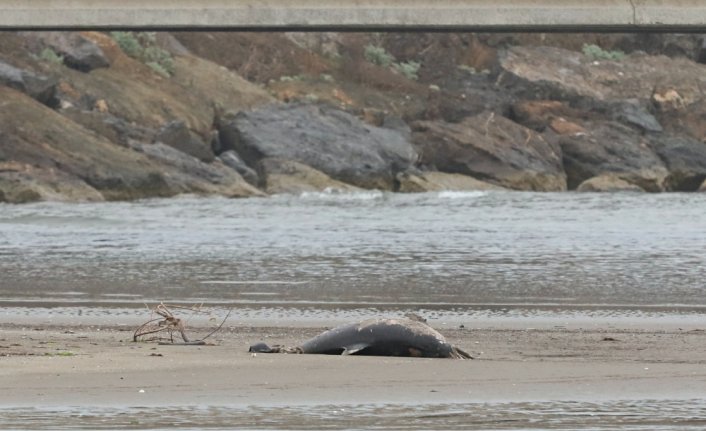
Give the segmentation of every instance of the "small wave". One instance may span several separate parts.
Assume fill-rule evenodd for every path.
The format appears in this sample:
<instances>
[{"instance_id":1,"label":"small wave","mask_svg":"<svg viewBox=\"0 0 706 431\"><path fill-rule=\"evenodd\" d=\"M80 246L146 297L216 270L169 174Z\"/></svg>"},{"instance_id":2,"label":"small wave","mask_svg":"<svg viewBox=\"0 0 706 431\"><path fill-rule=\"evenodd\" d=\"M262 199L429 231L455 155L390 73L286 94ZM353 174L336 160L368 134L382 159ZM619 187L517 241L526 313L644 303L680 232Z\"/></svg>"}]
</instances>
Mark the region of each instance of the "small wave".
<instances>
[{"instance_id":1,"label":"small wave","mask_svg":"<svg viewBox=\"0 0 706 431\"><path fill-rule=\"evenodd\" d=\"M382 191L378 190L358 191L353 192L332 188L327 188L320 192L303 192L298 196L303 199L322 200L345 201L368 201L382 199L384 195Z\"/></svg>"},{"instance_id":2,"label":"small wave","mask_svg":"<svg viewBox=\"0 0 706 431\"><path fill-rule=\"evenodd\" d=\"M481 197L486 196L489 192L481 191L442 191L437 193L438 198L447 199L469 199Z\"/></svg>"}]
</instances>

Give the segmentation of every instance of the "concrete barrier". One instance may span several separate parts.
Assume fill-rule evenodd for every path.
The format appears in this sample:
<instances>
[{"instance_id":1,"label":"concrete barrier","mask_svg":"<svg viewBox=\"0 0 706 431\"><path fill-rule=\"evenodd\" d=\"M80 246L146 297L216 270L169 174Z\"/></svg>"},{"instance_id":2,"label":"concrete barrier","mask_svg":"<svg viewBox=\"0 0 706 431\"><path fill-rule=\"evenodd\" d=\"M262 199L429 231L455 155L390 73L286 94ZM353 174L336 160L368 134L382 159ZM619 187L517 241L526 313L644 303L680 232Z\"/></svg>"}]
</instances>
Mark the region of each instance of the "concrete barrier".
<instances>
[{"instance_id":1,"label":"concrete barrier","mask_svg":"<svg viewBox=\"0 0 706 431\"><path fill-rule=\"evenodd\" d=\"M594 30L637 31L646 30L693 31L706 31L706 0L232 0L0 0L0 29L103 29L112 28L173 29L182 28L300 30L393 30L432 29L540 31L551 30L589 31Z\"/></svg>"}]
</instances>

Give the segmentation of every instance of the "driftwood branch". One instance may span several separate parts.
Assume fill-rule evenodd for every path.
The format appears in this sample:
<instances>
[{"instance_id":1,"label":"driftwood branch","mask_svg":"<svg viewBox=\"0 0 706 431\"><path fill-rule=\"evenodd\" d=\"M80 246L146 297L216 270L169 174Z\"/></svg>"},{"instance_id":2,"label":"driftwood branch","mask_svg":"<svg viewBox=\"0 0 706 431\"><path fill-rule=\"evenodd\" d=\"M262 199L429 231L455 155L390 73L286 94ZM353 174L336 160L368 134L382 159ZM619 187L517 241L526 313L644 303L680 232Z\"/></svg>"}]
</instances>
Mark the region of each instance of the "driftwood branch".
<instances>
[{"instance_id":1,"label":"driftwood branch","mask_svg":"<svg viewBox=\"0 0 706 431\"><path fill-rule=\"evenodd\" d=\"M228 312L218 327L202 338L197 340L190 340L186 333L186 325L183 319L176 317L171 309L181 309L190 311L194 313L201 313L210 312L210 310L204 310L203 304L201 304L190 307L175 305L168 306L164 303L160 303L152 309L148 308L154 316L155 313L161 317L151 319L139 326L134 332L133 337L133 341L138 341L149 335L152 335L164 332L168 334L168 342L161 337L151 338L151 340L160 340L159 345L206 345L205 339L217 332L221 329L232 312L232 307ZM174 341L174 332L178 332L183 341L178 343Z\"/></svg>"}]
</instances>

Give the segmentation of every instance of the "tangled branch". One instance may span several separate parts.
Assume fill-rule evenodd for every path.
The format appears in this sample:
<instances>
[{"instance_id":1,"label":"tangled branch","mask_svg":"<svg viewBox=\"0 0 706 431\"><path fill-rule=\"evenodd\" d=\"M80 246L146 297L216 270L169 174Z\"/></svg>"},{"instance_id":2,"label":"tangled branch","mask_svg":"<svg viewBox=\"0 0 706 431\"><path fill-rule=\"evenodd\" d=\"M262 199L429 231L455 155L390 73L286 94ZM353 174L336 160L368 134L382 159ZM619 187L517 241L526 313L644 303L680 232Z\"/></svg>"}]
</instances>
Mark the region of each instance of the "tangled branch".
<instances>
[{"instance_id":1,"label":"tangled branch","mask_svg":"<svg viewBox=\"0 0 706 431\"><path fill-rule=\"evenodd\" d=\"M203 304L190 307L175 305L168 306L162 302L149 311L162 317L153 318L141 325L134 331L133 338L135 342L140 340L147 336L165 332L168 334L168 341L160 341L160 344L173 345L206 345L206 339L221 329L232 312L232 307L218 326L208 334L200 339L196 340L190 340L186 333L186 326L183 319L176 317L170 308L188 310L194 313L209 313L210 311L203 308ZM179 332L183 341L179 342L174 342L174 333ZM165 340L163 338L156 336L149 340Z\"/></svg>"}]
</instances>

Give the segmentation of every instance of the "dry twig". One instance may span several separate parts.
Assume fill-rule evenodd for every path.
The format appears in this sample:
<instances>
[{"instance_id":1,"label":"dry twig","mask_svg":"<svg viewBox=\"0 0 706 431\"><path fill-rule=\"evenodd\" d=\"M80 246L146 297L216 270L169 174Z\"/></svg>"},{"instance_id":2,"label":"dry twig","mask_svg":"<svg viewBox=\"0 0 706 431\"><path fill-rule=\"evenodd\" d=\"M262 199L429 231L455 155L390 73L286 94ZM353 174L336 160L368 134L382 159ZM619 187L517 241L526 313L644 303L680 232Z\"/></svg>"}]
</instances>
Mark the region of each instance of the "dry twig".
<instances>
[{"instance_id":1,"label":"dry twig","mask_svg":"<svg viewBox=\"0 0 706 431\"><path fill-rule=\"evenodd\" d=\"M232 312L232 307L228 312L218 327L205 336L198 340L190 340L186 333L186 327L184 321L180 318L176 317L170 308L188 310L194 312L203 313L210 312L210 310L205 310L202 304L189 307L174 305L168 306L164 303L160 303L150 311L162 317L149 320L137 328L134 332L133 337L133 341L137 341L146 336L156 334L163 332L167 332L169 337L169 341L162 341L158 344L171 345L206 345L205 339L209 337L220 330ZM174 333L179 332L183 341L174 343ZM149 340L165 340L157 336Z\"/></svg>"}]
</instances>

